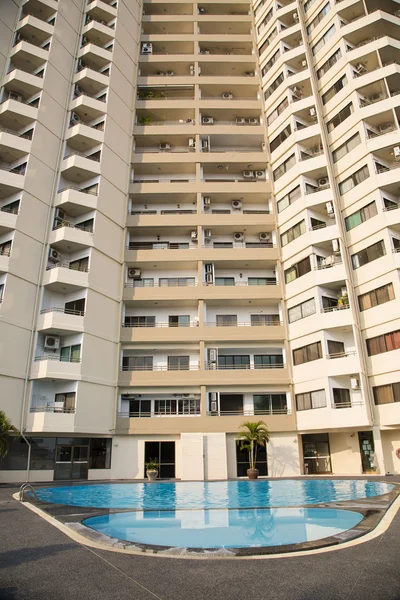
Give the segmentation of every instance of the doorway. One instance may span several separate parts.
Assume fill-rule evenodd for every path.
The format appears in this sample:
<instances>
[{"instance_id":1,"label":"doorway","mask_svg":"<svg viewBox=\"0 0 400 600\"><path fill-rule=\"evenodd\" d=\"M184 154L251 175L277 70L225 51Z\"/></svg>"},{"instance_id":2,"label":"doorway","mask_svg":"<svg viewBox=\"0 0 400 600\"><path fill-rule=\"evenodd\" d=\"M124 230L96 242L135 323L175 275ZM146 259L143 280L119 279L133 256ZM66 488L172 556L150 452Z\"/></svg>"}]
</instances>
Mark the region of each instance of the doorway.
<instances>
[{"instance_id":1,"label":"doorway","mask_svg":"<svg viewBox=\"0 0 400 600\"><path fill-rule=\"evenodd\" d=\"M159 465L159 479L171 479L175 478L175 442L156 441L152 442L145 441L144 475L146 472L145 464L151 460L156 460Z\"/></svg>"},{"instance_id":2,"label":"doorway","mask_svg":"<svg viewBox=\"0 0 400 600\"><path fill-rule=\"evenodd\" d=\"M57 445L56 450L54 480L85 480L88 476L88 469L89 445Z\"/></svg>"},{"instance_id":3,"label":"doorway","mask_svg":"<svg viewBox=\"0 0 400 600\"><path fill-rule=\"evenodd\" d=\"M362 473L368 473L374 472L376 471L374 463L374 442L373 435L372 431L362 431L358 433L359 441L361 458L362 464Z\"/></svg>"},{"instance_id":4,"label":"doorway","mask_svg":"<svg viewBox=\"0 0 400 600\"><path fill-rule=\"evenodd\" d=\"M322 433L318 434L312 434L302 435L304 474L308 475L317 474L323 474L332 473L330 450L329 441L329 437L327 433Z\"/></svg>"},{"instance_id":5,"label":"doorway","mask_svg":"<svg viewBox=\"0 0 400 600\"><path fill-rule=\"evenodd\" d=\"M250 467L248 450L240 448L241 444L240 440L236 440L236 455L237 473L237 477L244 477L247 475L247 471ZM258 445L257 450L257 458L255 468L259 470L259 476L268 476L267 454L267 450L266 446L262 446Z\"/></svg>"}]
</instances>

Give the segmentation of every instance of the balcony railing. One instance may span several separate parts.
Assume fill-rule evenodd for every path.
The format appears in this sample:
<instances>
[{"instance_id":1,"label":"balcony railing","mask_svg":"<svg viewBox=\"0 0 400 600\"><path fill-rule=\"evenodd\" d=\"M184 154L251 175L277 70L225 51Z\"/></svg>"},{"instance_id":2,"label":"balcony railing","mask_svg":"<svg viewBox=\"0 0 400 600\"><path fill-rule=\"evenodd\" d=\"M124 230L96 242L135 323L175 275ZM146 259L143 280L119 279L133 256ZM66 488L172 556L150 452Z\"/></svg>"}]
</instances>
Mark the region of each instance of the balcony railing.
<instances>
[{"instance_id":1,"label":"balcony railing","mask_svg":"<svg viewBox=\"0 0 400 600\"><path fill-rule=\"evenodd\" d=\"M244 416L256 416L261 415L266 416L281 415L292 414L292 411L286 407L282 408L271 408L268 410L249 410L240 409L225 410L223 411L219 410L215 411L207 410L207 416L237 416L235 415Z\"/></svg>"},{"instance_id":2,"label":"balcony railing","mask_svg":"<svg viewBox=\"0 0 400 600\"><path fill-rule=\"evenodd\" d=\"M62 220L57 223L55 223L52 229L53 231L56 230L66 227L67 228L71 228L80 230L86 232L93 233L93 226L81 226L73 224L66 220Z\"/></svg>"},{"instance_id":3,"label":"balcony railing","mask_svg":"<svg viewBox=\"0 0 400 600\"><path fill-rule=\"evenodd\" d=\"M8 129L4 128L0 128L0 133L7 133L14 136L25 139L32 140L33 134L33 129L30 130L24 133L19 133L13 130Z\"/></svg>"},{"instance_id":4,"label":"balcony railing","mask_svg":"<svg viewBox=\"0 0 400 600\"><path fill-rule=\"evenodd\" d=\"M0 256L8 256L8 258L11 254L11 248L0 248Z\"/></svg>"},{"instance_id":5,"label":"balcony railing","mask_svg":"<svg viewBox=\"0 0 400 600\"><path fill-rule=\"evenodd\" d=\"M187 323L170 324L169 322L155 322L135 323L126 321L122 323L122 327L127 328L179 328L198 327L200 322L196 321L191 321ZM126 318L129 319L129 317Z\"/></svg>"},{"instance_id":6,"label":"balcony railing","mask_svg":"<svg viewBox=\"0 0 400 600\"><path fill-rule=\"evenodd\" d=\"M227 366L225 365L220 365L217 363L205 362L205 370L225 370L223 371L230 370L261 370L282 369L286 367L286 366L283 362L278 364L259 364L255 365L253 364L231 365Z\"/></svg>"},{"instance_id":7,"label":"balcony railing","mask_svg":"<svg viewBox=\"0 0 400 600\"><path fill-rule=\"evenodd\" d=\"M75 156L79 156L96 162L100 162L101 156L100 150L91 155L87 155L80 152L74 152L65 156L64 155L64 160Z\"/></svg>"},{"instance_id":8,"label":"balcony railing","mask_svg":"<svg viewBox=\"0 0 400 600\"><path fill-rule=\"evenodd\" d=\"M382 94L378 94L368 97L359 97L359 103L360 107L365 107L371 105L380 101L388 98L388 95L384 93L380 93Z\"/></svg>"},{"instance_id":9,"label":"balcony railing","mask_svg":"<svg viewBox=\"0 0 400 600\"><path fill-rule=\"evenodd\" d=\"M98 195L98 192L94 190L88 189L82 189L78 187L74 186L68 186L63 188L62 188L56 193L62 193L69 190L78 191L78 192L93 195Z\"/></svg>"},{"instance_id":10,"label":"balcony railing","mask_svg":"<svg viewBox=\"0 0 400 600\"><path fill-rule=\"evenodd\" d=\"M196 249L199 245L187 242L179 242L173 243L167 242L163 243L155 242L151 244L147 244L138 242L131 242L125 249L132 250L169 250L192 249Z\"/></svg>"},{"instance_id":11,"label":"balcony railing","mask_svg":"<svg viewBox=\"0 0 400 600\"><path fill-rule=\"evenodd\" d=\"M19 206L17 207L11 208L7 208L9 207L5 206L1 208L0 207L0 211L3 212L4 212L17 215L19 212Z\"/></svg>"},{"instance_id":12,"label":"balcony railing","mask_svg":"<svg viewBox=\"0 0 400 600\"><path fill-rule=\"evenodd\" d=\"M363 406L363 401L358 401L348 400L350 401L336 402L332 403L331 408L334 409L351 408L357 406Z\"/></svg>"},{"instance_id":13,"label":"balcony railing","mask_svg":"<svg viewBox=\"0 0 400 600\"><path fill-rule=\"evenodd\" d=\"M54 312L66 314L71 315L82 316L86 315L84 311L70 309L59 307L52 307L50 308L42 309L40 310L40 314L46 314Z\"/></svg>"},{"instance_id":14,"label":"balcony railing","mask_svg":"<svg viewBox=\"0 0 400 600\"><path fill-rule=\"evenodd\" d=\"M153 215L158 214L162 215L175 214L195 214L198 212L195 210L191 210L182 209L180 210L132 210L128 213L133 216L138 215Z\"/></svg>"},{"instance_id":15,"label":"balcony railing","mask_svg":"<svg viewBox=\"0 0 400 600\"><path fill-rule=\"evenodd\" d=\"M349 304L345 305L339 306L334 306L326 307L322 308L321 312L324 313L328 313L340 311L349 309L350 308Z\"/></svg>"},{"instance_id":16,"label":"balcony railing","mask_svg":"<svg viewBox=\"0 0 400 600\"><path fill-rule=\"evenodd\" d=\"M315 231L326 228L326 227L336 225L336 222L333 220L326 223L322 223L317 225L311 226L309 229L309 231Z\"/></svg>"},{"instance_id":17,"label":"balcony railing","mask_svg":"<svg viewBox=\"0 0 400 600\"><path fill-rule=\"evenodd\" d=\"M214 242L211 247L214 249L227 249L248 248L264 248L271 249L277 246L271 242L238 242ZM204 244L203 247L210 248L210 244Z\"/></svg>"},{"instance_id":18,"label":"balcony railing","mask_svg":"<svg viewBox=\"0 0 400 600\"><path fill-rule=\"evenodd\" d=\"M342 259L338 257L336 258L335 256L336 259L331 263L319 263L315 268L314 266L314 270L322 270L334 267L343 263Z\"/></svg>"},{"instance_id":19,"label":"balcony railing","mask_svg":"<svg viewBox=\"0 0 400 600\"><path fill-rule=\"evenodd\" d=\"M356 355L356 351L346 351L345 349L345 351L333 353L329 353L325 356L329 359L334 359L341 358L349 356L353 356Z\"/></svg>"},{"instance_id":20,"label":"balcony railing","mask_svg":"<svg viewBox=\"0 0 400 600\"><path fill-rule=\"evenodd\" d=\"M69 357L62 357L59 355L45 355L41 356L36 356L34 359L35 362L48 360L51 361L67 362L72 363L79 363L81 362L81 358Z\"/></svg>"},{"instance_id":21,"label":"balcony railing","mask_svg":"<svg viewBox=\"0 0 400 600\"><path fill-rule=\"evenodd\" d=\"M70 263L55 263L46 267L46 271L51 270L57 268L65 268L71 270L88 273L89 272L89 268L88 267L84 267L72 265L72 267Z\"/></svg>"},{"instance_id":22,"label":"balcony railing","mask_svg":"<svg viewBox=\"0 0 400 600\"><path fill-rule=\"evenodd\" d=\"M173 365L175 366L167 365L160 365L142 366L124 365L121 367L121 371L141 371L139 372L147 371L145 372L152 371L150 372L157 371L195 371L199 370L199 365Z\"/></svg>"},{"instance_id":23,"label":"balcony railing","mask_svg":"<svg viewBox=\"0 0 400 600\"><path fill-rule=\"evenodd\" d=\"M400 162L398 163L388 165L384 165L375 162L375 169L377 174L380 174L391 170L396 169L400 167Z\"/></svg>"},{"instance_id":24,"label":"balcony railing","mask_svg":"<svg viewBox=\"0 0 400 600\"><path fill-rule=\"evenodd\" d=\"M125 283L125 287L129 288L130 287L146 288L163 287L197 287L199 283L192 281L180 281L164 283L160 283L156 281L136 280Z\"/></svg>"},{"instance_id":25,"label":"balcony railing","mask_svg":"<svg viewBox=\"0 0 400 600\"><path fill-rule=\"evenodd\" d=\"M204 326L211 327L270 327L281 326L282 322L279 320L274 321L254 322L224 322L210 321L204 322Z\"/></svg>"},{"instance_id":26,"label":"balcony railing","mask_svg":"<svg viewBox=\"0 0 400 600\"><path fill-rule=\"evenodd\" d=\"M71 414L75 414L76 410L75 408L70 408L47 405L46 406L30 407L30 413L52 413Z\"/></svg>"}]
</instances>

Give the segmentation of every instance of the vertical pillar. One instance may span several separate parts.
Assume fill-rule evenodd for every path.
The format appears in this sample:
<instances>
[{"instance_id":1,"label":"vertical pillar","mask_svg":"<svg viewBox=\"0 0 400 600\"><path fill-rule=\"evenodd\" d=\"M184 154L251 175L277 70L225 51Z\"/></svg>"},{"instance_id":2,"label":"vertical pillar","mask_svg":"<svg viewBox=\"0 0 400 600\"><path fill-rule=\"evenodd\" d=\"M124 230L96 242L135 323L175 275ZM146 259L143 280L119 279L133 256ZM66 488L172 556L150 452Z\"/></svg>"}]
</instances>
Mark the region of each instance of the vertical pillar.
<instances>
[{"instance_id":1,"label":"vertical pillar","mask_svg":"<svg viewBox=\"0 0 400 600\"><path fill-rule=\"evenodd\" d=\"M385 474L386 471L385 468L383 450L380 427L376 425L372 429L374 444L374 465L376 468L376 472L380 474Z\"/></svg>"}]
</instances>

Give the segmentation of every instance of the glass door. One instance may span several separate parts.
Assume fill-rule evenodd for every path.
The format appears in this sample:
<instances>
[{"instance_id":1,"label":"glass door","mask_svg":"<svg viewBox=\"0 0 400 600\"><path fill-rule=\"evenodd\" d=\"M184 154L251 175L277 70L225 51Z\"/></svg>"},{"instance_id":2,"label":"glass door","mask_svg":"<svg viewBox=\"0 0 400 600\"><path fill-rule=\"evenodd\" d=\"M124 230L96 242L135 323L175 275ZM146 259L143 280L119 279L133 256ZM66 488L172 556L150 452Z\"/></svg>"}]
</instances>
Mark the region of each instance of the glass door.
<instances>
[{"instance_id":1,"label":"glass door","mask_svg":"<svg viewBox=\"0 0 400 600\"><path fill-rule=\"evenodd\" d=\"M56 448L55 470L54 477L55 480L87 479L88 473L88 466L89 446L69 446L61 445Z\"/></svg>"},{"instance_id":2,"label":"glass door","mask_svg":"<svg viewBox=\"0 0 400 600\"><path fill-rule=\"evenodd\" d=\"M362 462L362 467L363 473L370 473L376 471L374 456L374 443L372 431L365 431L361 432L358 432L359 441L361 458Z\"/></svg>"},{"instance_id":3,"label":"glass door","mask_svg":"<svg viewBox=\"0 0 400 600\"><path fill-rule=\"evenodd\" d=\"M329 441L328 434L310 434L302 436L303 448L304 472L306 474L319 474L332 473Z\"/></svg>"},{"instance_id":4,"label":"glass door","mask_svg":"<svg viewBox=\"0 0 400 600\"><path fill-rule=\"evenodd\" d=\"M159 465L159 479L166 479L175 478L175 442L160 442L158 441L150 442L145 441L145 464L151 460L156 460ZM146 468L144 466L144 473L146 472Z\"/></svg>"}]
</instances>

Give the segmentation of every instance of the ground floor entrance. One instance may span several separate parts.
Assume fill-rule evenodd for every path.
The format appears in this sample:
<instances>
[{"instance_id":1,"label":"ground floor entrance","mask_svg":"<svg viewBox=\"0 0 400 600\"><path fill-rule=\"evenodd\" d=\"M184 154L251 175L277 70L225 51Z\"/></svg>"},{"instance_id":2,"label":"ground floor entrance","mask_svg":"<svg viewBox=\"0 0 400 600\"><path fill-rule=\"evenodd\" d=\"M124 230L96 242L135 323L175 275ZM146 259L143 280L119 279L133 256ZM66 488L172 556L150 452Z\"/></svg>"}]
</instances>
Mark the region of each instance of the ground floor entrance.
<instances>
[{"instance_id":1,"label":"ground floor entrance","mask_svg":"<svg viewBox=\"0 0 400 600\"><path fill-rule=\"evenodd\" d=\"M317 434L310 434L302 435L303 458L304 468L304 474L326 474L332 472L329 439L329 435L326 433L319 433Z\"/></svg>"},{"instance_id":2,"label":"ground floor entrance","mask_svg":"<svg viewBox=\"0 0 400 600\"><path fill-rule=\"evenodd\" d=\"M156 461L159 466L159 479L172 479L176 477L175 468L175 442L171 441L146 441L145 444L144 474L146 471L146 463L150 461Z\"/></svg>"},{"instance_id":3,"label":"ground floor entrance","mask_svg":"<svg viewBox=\"0 0 400 600\"><path fill-rule=\"evenodd\" d=\"M249 458L249 454L247 450L241 448L241 444L238 439L236 442L236 457L237 473L237 477L244 477L247 475L247 471L250 467ZM259 476L268 476L267 454L267 450L265 446L258 446L257 449L256 469L259 469Z\"/></svg>"},{"instance_id":4,"label":"ground floor entrance","mask_svg":"<svg viewBox=\"0 0 400 600\"><path fill-rule=\"evenodd\" d=\"M74 480L87 479L89 462L89 444L85 445L70 445L72 446L58 445L56 449L55 465L54 480L67 480L72 479Z\"/></svg>"}]
</instances>

